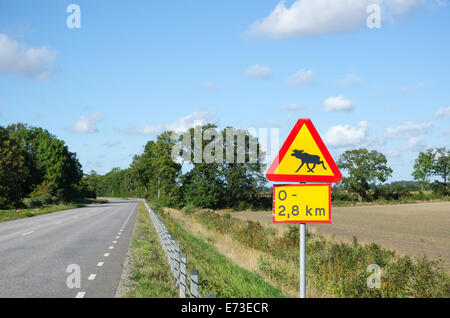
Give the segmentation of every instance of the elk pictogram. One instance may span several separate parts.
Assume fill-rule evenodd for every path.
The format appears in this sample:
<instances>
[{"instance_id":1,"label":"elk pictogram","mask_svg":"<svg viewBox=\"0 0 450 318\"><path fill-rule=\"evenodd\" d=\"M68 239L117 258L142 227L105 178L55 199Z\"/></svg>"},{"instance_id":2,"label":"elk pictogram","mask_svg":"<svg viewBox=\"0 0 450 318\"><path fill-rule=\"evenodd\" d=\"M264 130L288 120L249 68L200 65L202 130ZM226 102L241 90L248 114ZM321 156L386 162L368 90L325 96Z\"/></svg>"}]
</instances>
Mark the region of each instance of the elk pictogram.
<instances>
[{"instance_id":1,"label":"elk pictogram","mask_svg":"<svg viewBox=\"0 0 450 318\"><path fill-rule=\"evenodd\" d=\"M320 156L314 155L309 154L304 152L304 150L293 150L293 152L291 155L298 159L299 159L303 162L297 170L296 173L306 164L308 171L314 173L314 169L315 169L317 165L322 165L325 171L327 169L326 168L323 161L320 160ZM311 169L310 164L314 165Z\"/></svg>"}]
</instances>

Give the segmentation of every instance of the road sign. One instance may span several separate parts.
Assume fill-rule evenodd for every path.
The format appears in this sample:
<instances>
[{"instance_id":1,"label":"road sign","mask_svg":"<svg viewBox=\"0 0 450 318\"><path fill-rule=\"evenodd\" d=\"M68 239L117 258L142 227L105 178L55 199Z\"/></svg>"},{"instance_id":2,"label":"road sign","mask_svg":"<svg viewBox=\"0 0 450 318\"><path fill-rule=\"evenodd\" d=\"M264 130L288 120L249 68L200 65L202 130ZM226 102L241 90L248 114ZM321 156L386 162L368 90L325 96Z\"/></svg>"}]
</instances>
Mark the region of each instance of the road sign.
<instances>
[{"instance_id":1,"label":"road sign","mask_svg":"<svg viewBox=\"0 0 450 318\"><path fill-rule=\"evenodd\" d=\"M270 181L297 182L338 182L342 179L342 175L326 147L312 123L310 119L299 119L295 126L280 150L279 153L267 171L266 176Z\"/></svg>"},{"instance_id":2,"label":"road sign","mask_svg":"<svg viewBox=\"0 0 450 318\"><path fill-rule=\"evenodd\" d=\"M331 184L302 184L298 185L292 184L290 185L275 185L273 188L273 223L331 223Z\"/></svg>"}]
</instances>

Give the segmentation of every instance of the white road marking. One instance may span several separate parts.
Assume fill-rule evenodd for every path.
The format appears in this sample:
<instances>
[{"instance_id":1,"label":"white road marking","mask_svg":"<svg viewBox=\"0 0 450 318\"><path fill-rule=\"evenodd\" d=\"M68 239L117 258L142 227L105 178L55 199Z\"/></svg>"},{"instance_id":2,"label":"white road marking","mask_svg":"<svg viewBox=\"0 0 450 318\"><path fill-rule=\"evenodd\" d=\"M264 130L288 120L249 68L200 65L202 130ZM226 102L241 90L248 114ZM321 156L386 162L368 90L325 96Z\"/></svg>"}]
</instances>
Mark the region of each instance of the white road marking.
<instances>
[{"instance_id":1,"label":"white road marking","mask_svg":"<svg viewBox=\"0 0 450 318\"><path fill-rule=\"evenodd\" d=\"M35 231L32 231L22 234L22 236L26 236L33 233Z\"/></svg>"},{"instance_id":2,"label":"white road marking","mask_svg":"<svg viewBox=\"0 0 450 318\"><path fill-rule=\"evenodd\" d=\"M110 254L109 253L105 253L104 256L104 257L108 257Z\"/></svg>"},{"instance_id":3,"label":"white road marking","mask_svg":"<svg viewBox=\"0 0 450 318\"><path fill-rule=\"evenodd\" d=\"M113 241L113 244L116 244L117 242L118 241Z\"/></svg>"},{"instance_id":4,"label":"white road marking","mask_svg":"<svg viewBox=\"0 0 450 318\"><path fill-rule=\"evenodd\" d=\"M94 280L96 276L96 274L91 274L88 278L88 280Z\"/></svg>"},{"instance_id":5,"label":"white road marking","mask_svg":"<svg viewBox=\"0 0 450 318\"><path fill-rule=\"evenodd\" d=\"M119 239L120 237L121 236L116 236L116 239Z\"/></svg>"},{"instance_id":6,"label":"white road marking","mask_svg":"<svg viewBox=\"0 0 450 318\"><path fill-rule=\"evenodd\" d=\"M78 292L76 296L74 297L77 298L84 298L84 297L86 293L87 292Z\"/></svg>"},{"instance_id":7,"label":"white road marking","mask_svg":"<svg viewBox=\"0 0 450 318\"><path fill-rule=\"evenodd\" d=\"M114 246L110 246L109 248L110 250L114 248Z\"/></svg>"},{"instance_id":8,"label":"white road marking","mask_svg":"<svg viewBox=\"0 0 450 318\"><path fill-rule=\"evenodd\" d=\"M62 221L59 221L53 224L58 225L62 223Z\"/></svg>"},{"instance_id":9,"label":"white road marking","mask_svg":"<svg viewBox=\"0 0 450 318\"><path fill-rule=\"evenodd\" d=\"M104 264L104 262L100 262L96 265L99 267L102 267Z\"/></svg>"}]
</instances>

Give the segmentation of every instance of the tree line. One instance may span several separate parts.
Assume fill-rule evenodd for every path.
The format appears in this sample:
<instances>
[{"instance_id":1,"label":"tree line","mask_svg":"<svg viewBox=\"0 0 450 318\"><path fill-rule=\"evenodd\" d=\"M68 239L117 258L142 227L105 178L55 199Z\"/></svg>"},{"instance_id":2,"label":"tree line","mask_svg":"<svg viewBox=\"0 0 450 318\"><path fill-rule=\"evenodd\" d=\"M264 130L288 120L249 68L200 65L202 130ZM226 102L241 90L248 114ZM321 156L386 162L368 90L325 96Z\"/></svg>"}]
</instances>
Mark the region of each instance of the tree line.
<instances>
[{"instance_id":1,"label":"tree line","mask_svg":"<svg viewBox=\"0 0 450 318\"><path fill-rule=\"evenodd\" d=\"M82 167L78 160L76 153L70 152L64 141L59 139L43 128L29 126L19 123L0 128L0 209L14 209L26 207L37 207L44 204L73 201L79 197L95 196L95 193L87 193L86 188L83 184L83 176Z\"/></svg>"},{"instance_id":2,"label":"tree line","mask_svg":"<svg viewBox=\"0 0 450 318\"><path fill-rule=\"evenodd\" d=\"M412 192L417 192L416 199L425 199L424 190L431 190L435 197L444 197L449 195L448 178L450 171L450 151L445 148L428 149L424 152L419 152L418 156L415 162L412 175L417 182L394 182L390 184L385 184L386 180L391 176L393 171L387 164L387 160L384 154L378 152L365 149L348 150L341 155L337 163L338 167L347 173L341 182L335 186L332 196L335 200L346 201L371 201L380 199L385 200L398 200L404 198L412 197ZM435 177L435 181L431 182L431 177Z\"/></svg>"},{"instance_id":3,"label":"tree line","mask_svg":"<svg viewBox=\"0 0 450 318\"><path fill-rule=\"evenodd\" d=\"M254 163L249 163L250 148L255 147L261 154L261 147L257 139L246 133L245 141L240 146L237 140L237 136L234 136L236 146L234 150L234 163L205 162L203 159L200 163L190 162L183 167L183 162L174 161L172 157L173 146L178 142L171 137L171 132L166 131L157 136L156 141L150 141L145 145L143 153L135 156L129 168L122 170L115 168L103 176L97 176L96 190L99 196L125 197L130 196L137 196L144 197L150 200L157 200L166 206L179 207L190 205L198 207L215 209L224 208L242 209L263 207L272 201L264 192L265 181L264 166L260 156ZM201 127L202 135L209 129L216 129L222 136L223 147L226 148L226 129L220 130L214 125L206 125ZM191 128L188 135L193 137L189 149L193 154L199 145L194 142L195 131ZM245 154L245 163L238 163L238 153ZM234 135L238 135L242 130L227 127L229 134L230 128ZM205 149L211 140L202 140L201 149Z\"/></svg>"},{"instance_id":4,"label":"tree line","mask_svg":"<svg viewBox=\"0 0 450 318\"><path fill-rule=\"evenodd\" d=\"M165 131L157 137L155 141L150 141L145 145L143 153L135 156L129 168L122 170L116 167L104 176L99 176L94 172L85 178L90 178L89 189L96 192L99 196L120 197L144 197L150 200L157 200L166 206L177 207L190 206L215 209L233 208L238 210L247 209L270 208L272 204L271 190L266 181L262 156L259 156L256 163L248 163L249 151L252 142L256 144L257 149L261 149L258 139L253 139L248 136L242 149L236 147L234 154L236 159L238 150L244 151L247 163L225 163L209 162L189 163L184 169L182 162L172 160L172 150L176 142L171 136L171 132ZM363 149L348 150L339 156L337 164L345 175L342 181L333 187L332 200L337 201L354 201L397 200L411 196L411 192L432 189L437 196L448 195L448 179L450 154L446 147L419 153L412 175L417 182L396 182L385 184L394 171L388 166L386 156L378 151ZM213 125L202 126L202 133L211 128L217 128ZM195 142L191 141L190 151L195 151ZM203 140L202 150L211 140ZM429 183L431 176L438 177L433 183ZM194 136L194 129L190 128L189 135ZM225 141L225 128L222 132ZM425 155L427 160L422 159Z\"/></svg>"}]
</instances>

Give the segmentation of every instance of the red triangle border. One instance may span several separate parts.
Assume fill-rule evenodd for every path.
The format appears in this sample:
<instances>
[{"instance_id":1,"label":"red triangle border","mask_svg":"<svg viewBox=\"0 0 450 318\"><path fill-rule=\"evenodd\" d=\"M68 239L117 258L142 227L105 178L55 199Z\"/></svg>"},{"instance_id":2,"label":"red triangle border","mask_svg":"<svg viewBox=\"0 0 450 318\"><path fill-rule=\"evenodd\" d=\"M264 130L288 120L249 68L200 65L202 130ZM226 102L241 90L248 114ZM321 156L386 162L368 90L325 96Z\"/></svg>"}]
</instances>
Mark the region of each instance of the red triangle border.
<instances>
[{"instance_id":1,"label":"red triangle border","mask_svg":"<svg viewBox=\"0 0 450 318\"><path fill-rule=\"evenodd\" d=\"M268 170L266 176L269 181L288 182L313 182L336 183L341 181L342 175L336 164L311 121L310 119L299 119L283 145ZM283 159L304 124L307 127L327 163L332 171L334 175L330 176L299 175L293 175L295 174L288 175L274 174L280 163Z\"/></svg>"}]
</instances>

